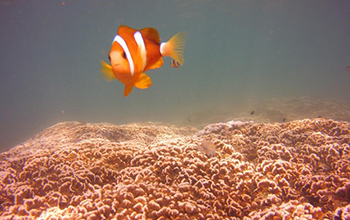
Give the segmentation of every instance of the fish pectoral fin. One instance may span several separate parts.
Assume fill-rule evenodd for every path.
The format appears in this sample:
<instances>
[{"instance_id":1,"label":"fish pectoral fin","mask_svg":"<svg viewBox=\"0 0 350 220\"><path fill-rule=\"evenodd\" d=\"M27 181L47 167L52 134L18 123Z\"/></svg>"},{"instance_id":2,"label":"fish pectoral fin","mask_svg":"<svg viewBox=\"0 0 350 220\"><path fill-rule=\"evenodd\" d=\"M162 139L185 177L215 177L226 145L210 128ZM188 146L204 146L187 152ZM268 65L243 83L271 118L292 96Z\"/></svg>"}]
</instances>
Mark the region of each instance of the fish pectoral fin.
<instances>
[{"instance_id":1,"label":"fish pectoral fin","mask_svg":"<svg viewBox=\"0 0 350 220\"><path fill-rule=\"evenodd\" d=\"M125 97L129 95L131 92L133 88L133 86L131 85L127 85L125 86L124 95Z\"/></svg>"},{"instance_id":2,"label":"fish pectoral fin","mask_svg":"<svg viewBox=\"0 0 350 220\"><path fill-rule=\"evenodd\" d=\"M135 85L127 85L125 86L124 95L125 97L129 95L131 92L134 86L140 89L144 89L149 88L152 84L150 77L144 73L141 73L139 77L134 84Z\"/></svg>"},{"instance_id":3,"label":"fish pectoral fin","mask_svg":"<svg viewBox=\"0 0 350 220\"><path fill-rule=\"evenodd\" d=\"M102 60L100 60L101 65L100 70L100 71L105 79L108 81L112 81L116 79L116 76L113 74L112 67L108 64Z\"/></svg>"},{"instance_id":4,"label":"fish pectoral fin","mask_svg":"<svg viewBox=\"0 0 350 220\"><path fill-rule=\"evenodd\" d=\"M139 77L134 84L134 86L140 89L144 89L149 88L152 84L152 82L150 78L147 74L143 73L141 73Z\"/></svg>"},{"instance_id":5,"label":"fish pectoral fin","mask_svg":"<svg viewBox=\"0 0 350 220\"><path fill-rule=\"evenodd\" d=\"M184 61L183 53L185 46L187 42L188 36L187 32L180 32L176 34L167 42L161 44L160 49L162 56L169 56L176 61L181 65L183 65Z\"/></svg>"}]
</instances>

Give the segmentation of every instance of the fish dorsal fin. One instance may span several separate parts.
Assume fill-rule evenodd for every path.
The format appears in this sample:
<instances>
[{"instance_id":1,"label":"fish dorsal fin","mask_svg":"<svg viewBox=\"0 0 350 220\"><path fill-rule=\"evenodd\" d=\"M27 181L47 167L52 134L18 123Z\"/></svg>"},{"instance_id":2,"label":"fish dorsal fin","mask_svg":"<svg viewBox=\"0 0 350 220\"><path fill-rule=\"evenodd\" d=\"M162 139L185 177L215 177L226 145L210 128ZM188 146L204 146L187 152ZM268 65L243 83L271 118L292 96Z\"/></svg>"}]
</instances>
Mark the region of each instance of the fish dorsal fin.
<instances>
[{"instance_id":1,"label":"fish dorsal fin","mask_svg":"<svg viewBox=\"0 0 350 220\"><path fill-rule=\"evenodd\" d=\"M123 36L121 35L128 34L134 34L132 33L136 32L136 30L130 27L123 25L119 27L118 31L118 35Z\"/></svg>"},{"instance_id":2,"label":"fish dorsal fin","mask_svg":"<svg viewBox=\"0 0 350 220\"><path fill-rule=\"evenodd\" d=\"M141 30L140 31L143 37L153 41L157 43L158 44L160 44L161 43L158 31L154 28L150 27L146 28L145 28Z\"/></svg>"},{"instance_id":3,"label":"fish dorsal fin","mask_svg":"<svg viewBox=\"0 0 350 220\"><path fill-rule=\"evenodd\" d=\"M144 89L149 88L152 84L152 82L150 78L147 74L143 73L141 73L139 77L134 84L134 86L140 89Z\"/></svg>"}]
</instances>

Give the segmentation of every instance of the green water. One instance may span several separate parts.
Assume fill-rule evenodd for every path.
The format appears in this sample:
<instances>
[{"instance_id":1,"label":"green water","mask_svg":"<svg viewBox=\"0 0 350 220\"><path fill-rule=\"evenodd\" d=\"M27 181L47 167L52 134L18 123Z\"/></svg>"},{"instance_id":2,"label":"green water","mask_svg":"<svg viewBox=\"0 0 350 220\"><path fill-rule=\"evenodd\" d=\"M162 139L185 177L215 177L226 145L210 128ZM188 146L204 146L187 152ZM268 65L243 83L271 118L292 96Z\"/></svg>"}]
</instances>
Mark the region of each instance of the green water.
<instances>
[{"instance_id":1,"label":"green water","mask_svg":"<svg viewBox=\"0 0 350 220\"><path fill-rule=\"evenodd\" d=\"M342 103L350 103L350 74L345 70L350 63L350 12L350 0L332 0L255 1L251 0L185 1L104 1L76 0L72 1L16 0L0 0L0 104L0 149L4 150L22 142L49 126L58 122L70 120L92 122L105 122L120 124L133 122L156 121L197 126L235 116L249 118L259 116L259 107L271 99L282 100L287 109L294 105L292 97L307 97L311 104L313 100L335 100ZM163 42L179 31L188 31L189 38L185 51L185 65L178 69L170 67L170 59L166 58L162 68L146 72L154 82L151 88L144 90L134 89L128 97L123 97L124 86L119 82L106 82L99 73L99 59L107 60L111 43L120 25L126 25L139 29L150 26L157 29ZM349 118L349 112L337 109L343 121ZM286 113L280 112L280 116L273 118L269 121L281 121ZM300 117L317 116L305 112ZM253 116L248 113L258 109ZM295 115L289 119L299 118Z\"/></svg>"}]
</instances>

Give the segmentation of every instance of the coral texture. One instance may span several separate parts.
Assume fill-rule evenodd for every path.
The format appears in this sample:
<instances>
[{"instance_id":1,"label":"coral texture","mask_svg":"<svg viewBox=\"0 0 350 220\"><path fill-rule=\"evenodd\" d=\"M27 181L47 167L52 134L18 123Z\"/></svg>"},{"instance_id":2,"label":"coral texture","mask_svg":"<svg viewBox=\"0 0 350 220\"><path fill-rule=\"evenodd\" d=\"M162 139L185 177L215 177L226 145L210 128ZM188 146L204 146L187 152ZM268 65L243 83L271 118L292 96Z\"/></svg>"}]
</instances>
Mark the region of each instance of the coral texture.
<instances>
[{"instance_id":1,"label":"coral texture","mask_svg":"<svg viewBox=\"0 0 350 220\"><path fill-rule=\"evenodd\" d=\"M47 129L28 141L0 155L0 219L189 219L242 219L246 220L269 219L349 219L350 201L350 125L346 122L341 122L318 118L271 124L259 124L251 122L232 122L212 124L199 131L193 128L151 123L116 126L108 124L93 124L73 122L60 123Z\"/></svg>"}]
</instances>

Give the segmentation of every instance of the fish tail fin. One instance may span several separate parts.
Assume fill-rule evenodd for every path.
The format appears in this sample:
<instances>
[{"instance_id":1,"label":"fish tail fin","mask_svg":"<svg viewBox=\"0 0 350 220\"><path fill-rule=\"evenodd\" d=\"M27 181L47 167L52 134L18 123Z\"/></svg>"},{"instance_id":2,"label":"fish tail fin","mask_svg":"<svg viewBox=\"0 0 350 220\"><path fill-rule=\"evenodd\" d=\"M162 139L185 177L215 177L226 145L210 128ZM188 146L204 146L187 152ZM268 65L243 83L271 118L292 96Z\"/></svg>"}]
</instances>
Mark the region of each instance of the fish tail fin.
<instances>
[{"instance_id":1,"label":"fish tail fin","mask_svg":"<svg viewBox=\"0 0 350 220\"><path fill-rule=\"evenodd\" d=\"M149 88L152 84L152 82L150 78L147 74L143 73L141 73L139 77L135 83L134 82L134 86L140 89L144 89Z\"/></svg>"},{"instance_id":2,"label":"fish tail fin","mask_svg":"<svg viewBox=\"0 0 350 220\"><path fill-rule=\"evenodd\" d=\"M133 85L126 85L125 88L124 93L124 97L128 96L131 92L133 88Z\"/></svg>"},{"instance_id":3,"label":"fish tail fin","mask_svg":"<svg viewBox=\"0 0 350 220\"><path fill-rule=\"evenodd\" d=\"M162 56L169 56L176 61L181 65L183 65L184 61L183 53L184 51L185 46L187 42L188 36L187 32L180 32L176 34L167 42L161 44L160 49Z\"/></svg>"},{"instance_id":4,"label":"fish tail fin","mask_svg":"<svg viewBox=\"0 0 350 220\"><path fill-rule=\"evenodd\" d=\"M116 76L113 74L112 67L108 64L102 60L100 60L101 65L100 70L100 71L105 79L108 81L112 81L116 79Z\"/></svg>"}]
</instances>

